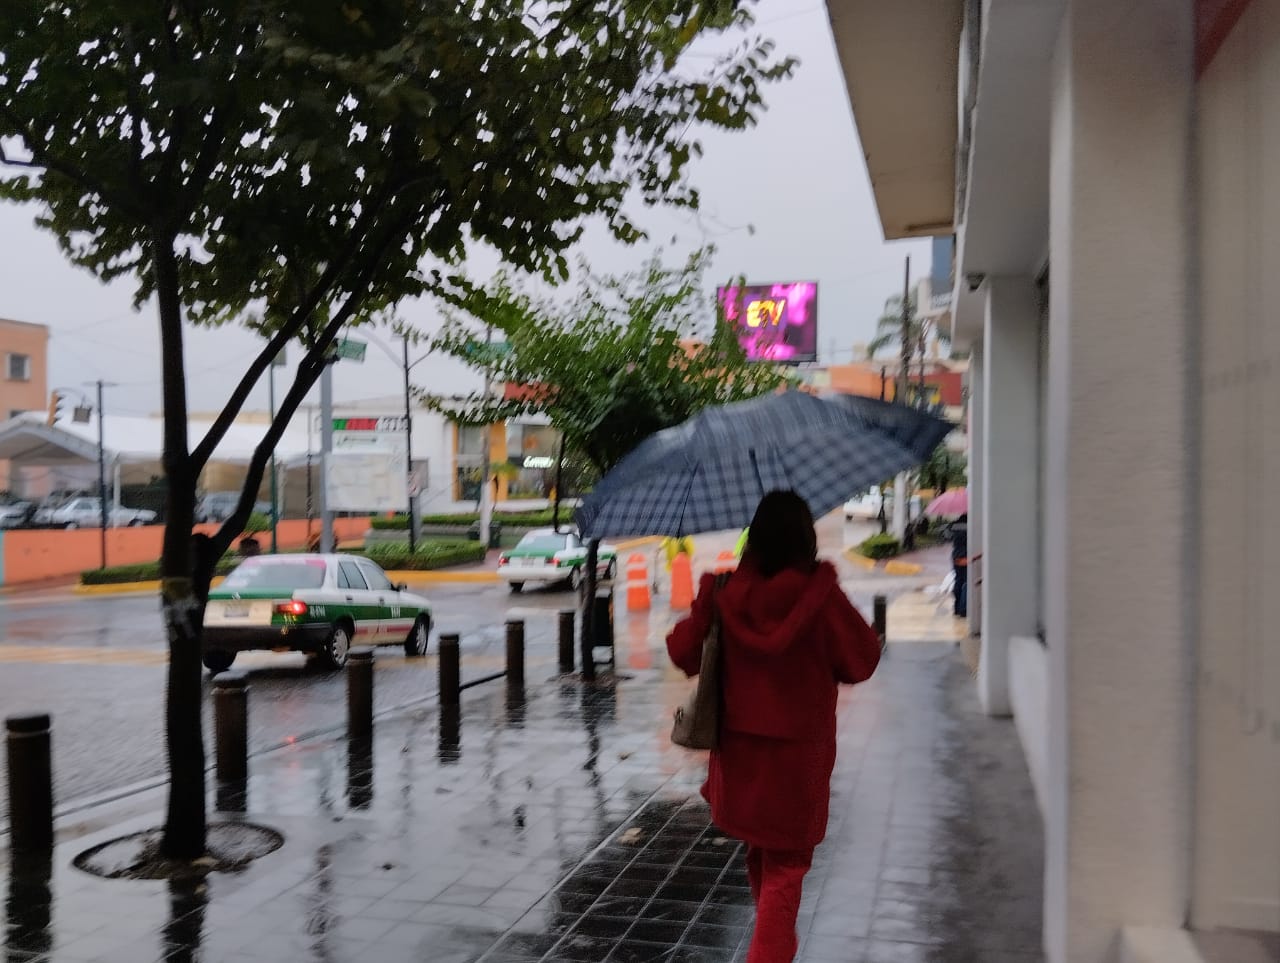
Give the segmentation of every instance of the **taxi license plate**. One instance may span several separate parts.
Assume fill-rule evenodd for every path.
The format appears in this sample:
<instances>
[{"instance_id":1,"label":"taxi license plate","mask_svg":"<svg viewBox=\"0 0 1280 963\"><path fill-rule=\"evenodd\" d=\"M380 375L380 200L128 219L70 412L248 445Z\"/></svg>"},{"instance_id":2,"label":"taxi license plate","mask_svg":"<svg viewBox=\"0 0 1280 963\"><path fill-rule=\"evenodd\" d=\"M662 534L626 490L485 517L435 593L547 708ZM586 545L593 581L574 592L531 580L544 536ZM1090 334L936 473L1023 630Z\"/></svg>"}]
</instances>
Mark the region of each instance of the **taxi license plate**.
<instances>
[{"instance_id":1,"label":"taxi license plate","mask_svg":"<svg viewBox=\"0 0 1280 963\"><path fill-rule=\"evenodd\" d=\"M248 616L250 612L250 608L248 604L224 604L222 613L225 618L244 618Z\"/></svg>"},{"instance_id":2,"label":"taxi license plate","mask_svg":"<svg viewBox=\"0 0 1280 963\"><path fill-rule=\"evenodd\" d=\"M523 558L518 560L522 567L533 567L545 564L545 560L536 558Z\"/></svg>"}]
</instances>

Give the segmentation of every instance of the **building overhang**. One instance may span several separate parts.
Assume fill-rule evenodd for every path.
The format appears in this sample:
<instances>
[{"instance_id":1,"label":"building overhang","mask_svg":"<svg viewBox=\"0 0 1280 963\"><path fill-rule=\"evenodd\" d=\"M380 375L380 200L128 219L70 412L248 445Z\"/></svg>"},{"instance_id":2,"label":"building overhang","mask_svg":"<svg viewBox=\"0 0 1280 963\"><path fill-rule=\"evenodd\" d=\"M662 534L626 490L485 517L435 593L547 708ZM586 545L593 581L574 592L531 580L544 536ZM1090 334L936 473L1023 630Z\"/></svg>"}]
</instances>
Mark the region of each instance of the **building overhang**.
<instances>
[{"instance_id":1,"label":"building overhang","mask_svg":"<svg viewBox=\"0 0 1280 963\"><path fill-rule=\"evenodd\" d=\"M98 459L98 447L74 434L42 423L20 419L13 419L0 425L0 459L26 466L51 466L81 464L88 462L96 463ZM115 457L113 453L106 452L107 461Z\"/></svg>"},{"instance_id":2,"label":"building overhang","mask_svg":"<svg viewBox=\"0 0 1280 963\"><path fill-rule=\"evenodd\" d=\"M1063 0L987 0L982 17L975 90L969 94L972 105L968 154L962 165L966 177L958 232L954 305L954 340L964 346L982 337L986 299L980 287L984 278L1002 276L1036 276L1044 268L1048 250L1050 134L1053 57L1064 6Z\"/></svg>"},{"instance_id":3,"label":"building overhang","mask_svg":"<svg viewBox=\"0 0 1280 963\"><path fill-rule=\"evenodd\" d=\"M885 239L928 237L954 232L958 111L958 68L964 3L960 0L828 0L828 10L837 52L865 157Z\"/></svg>"}]
</instances>

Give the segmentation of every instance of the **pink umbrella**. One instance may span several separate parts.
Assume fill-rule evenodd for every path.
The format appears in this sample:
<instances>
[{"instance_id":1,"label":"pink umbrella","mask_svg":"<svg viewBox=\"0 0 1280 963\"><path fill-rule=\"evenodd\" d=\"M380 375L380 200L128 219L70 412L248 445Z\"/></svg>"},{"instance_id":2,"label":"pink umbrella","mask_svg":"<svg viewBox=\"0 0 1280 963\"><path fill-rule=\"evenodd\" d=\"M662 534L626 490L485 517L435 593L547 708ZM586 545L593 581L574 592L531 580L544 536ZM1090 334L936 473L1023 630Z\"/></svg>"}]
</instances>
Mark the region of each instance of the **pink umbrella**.
<instances>
[{"instance_id":1,"label":"pink umbrella","mask_svg":"<svg viewBox=\"0 0 1280 963\"><path fill-rule=\"evenodd\" d=\"M967 513L968 507L968 495L967 488L961 488L950 490L938 496L924 509L927 515L938 517L956 516Z\"/></svg>"}]
</instances>

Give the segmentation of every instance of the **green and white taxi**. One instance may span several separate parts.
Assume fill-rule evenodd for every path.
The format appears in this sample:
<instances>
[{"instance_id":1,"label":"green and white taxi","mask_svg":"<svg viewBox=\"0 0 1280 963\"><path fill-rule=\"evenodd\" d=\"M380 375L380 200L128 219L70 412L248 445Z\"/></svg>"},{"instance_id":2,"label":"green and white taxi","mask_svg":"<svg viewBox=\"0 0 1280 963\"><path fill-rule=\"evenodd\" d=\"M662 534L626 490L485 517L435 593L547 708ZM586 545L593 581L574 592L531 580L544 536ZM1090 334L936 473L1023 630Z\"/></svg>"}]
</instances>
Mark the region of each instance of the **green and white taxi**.
<instances>
[{"instance_id":1,"label":"green and white taxi","mask_svg":"<svg viewBox=\"0 0 1280 963\"><path fill-rule=\"evenodd\" d=\"M527 582L552 583L567 583L576 591L585 576L586 548L576 533L547 528L529 531L514 548L503 552L499 558L498 575L507 582L513 592L519 592ZM598 579L612 579L617 572L616 547L602 543L598 549Z\"/></svg>"},{"instance_id":2,"label":"green and white taxi","mask_svg":"<svg viewBox=\"0 0 1280 963\"><path fill-rule=\"evenodd\" d=\"M379 565L363 557L339 554L258 555L245 560L211 591L204 617L203 662L214 673L227 669L241 650L299 651L314 655L331 669L344 666L352 644L367 645L402 644L407 657L425 655L431 627L431 609L428 599L408 592L404 585L393 585Z\"/></svg>"}]
</instances>

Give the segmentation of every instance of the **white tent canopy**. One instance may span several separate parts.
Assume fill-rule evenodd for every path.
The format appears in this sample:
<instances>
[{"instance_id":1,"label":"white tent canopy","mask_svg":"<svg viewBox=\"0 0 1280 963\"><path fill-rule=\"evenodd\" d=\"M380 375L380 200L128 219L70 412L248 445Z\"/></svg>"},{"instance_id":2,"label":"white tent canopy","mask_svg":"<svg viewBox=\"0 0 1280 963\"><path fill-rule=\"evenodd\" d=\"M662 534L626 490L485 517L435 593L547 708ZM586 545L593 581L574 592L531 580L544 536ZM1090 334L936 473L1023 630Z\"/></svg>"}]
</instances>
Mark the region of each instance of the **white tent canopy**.
<instances>
[{"instance_id":1,"label":"white tent canopy","mask_svg":"<svg viewBox=\"0 0 1280 963\"><path fill-rule=\"evenodd\" d=\"M25 413L0 424L0 459L8 459L19 465L64 465L98 460L98 427L96 413L85 424L63 421L53 426L46 425L43 414ZM121 464L138 464L160 462L163 448L163 420L157 417L115 416L108 414L103 421L103 447L106 461ZM268 430L268 424L237 422L230 426L210 461L227 464L247 464ZM276 447L277 460L287 463L303 461L309 449L305 424L287 428ZM188 424L189 444L194 449L213 423L209 420L192 420Z\"/></svg>"}]
</instances>

